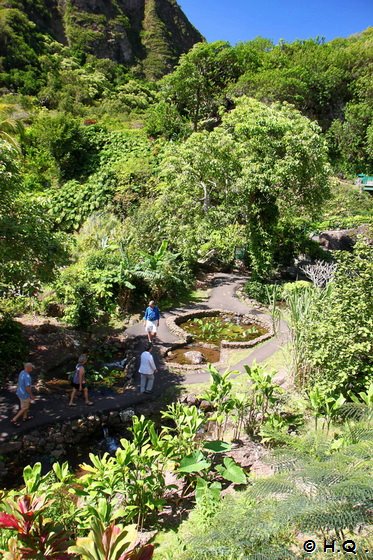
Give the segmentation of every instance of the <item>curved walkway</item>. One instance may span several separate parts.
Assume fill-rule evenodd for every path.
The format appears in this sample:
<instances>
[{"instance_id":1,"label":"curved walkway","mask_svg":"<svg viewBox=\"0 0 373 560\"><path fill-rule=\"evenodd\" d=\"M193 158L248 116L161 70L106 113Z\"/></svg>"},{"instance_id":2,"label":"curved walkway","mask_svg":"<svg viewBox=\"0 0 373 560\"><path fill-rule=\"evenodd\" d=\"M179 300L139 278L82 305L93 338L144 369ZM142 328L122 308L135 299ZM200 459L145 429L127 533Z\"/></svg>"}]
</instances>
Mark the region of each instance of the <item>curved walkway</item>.
<instances>
[{"instance_id":1,"label":"curved walkway","mask_svg":"<svg viewBox=\"0 0 373 560\"><path fill-rule=\"evenodd\" d=\"M169 331L166 322L167 317L177 315L198 309L222 309L242 314L263 315L261 312L253 308L248 308L247 304L238 299L235 292L246 283L248 277L240 275L225 273L218 273L213 276L209 297L205 302L177 308L163 314L163 320L160 321L158 336L162 346L166 348L178 340L176 336ZM265 361L269 358L281 348L285 346L289 340L289 331L286 323L281 320L279 331L277 335L253 349L249 356L235 364L230 368L243 373L245 365L252 365L255 360L258 363ZM181 384L185 385L200 384L208 382L210 378L209 372L201 371L200 372L182 373L178 374ZM144 336L144 328L142 323L138 323L127 330L128 334L139 336ZM282 374L277 380L280 385L285 381ZM162 365L158 356L158 365Z\"/></svg>"},{"instance_id":2,"label":"curved walkway","mask_svg":"<svg viewBox=\"0 0 373 560\"><path fill-rule=\"evenodd\" d=\"M156 358L159 368L153 397L140 394L136 387L128 387L122 395L107 391L92 391L91 396L95 404L91 407L87 407L82 403L75 408L68 408L68 395L64 393L60 395L38 395L31 409L34 418L19 428L15 428L10 424L9 419L18 409L18 400L15 394L15 387L10 387L0 392L0 443L8 441L12 436L68 419L72 419L96 413L101 413L113 410L121 410L154 399L163 398L170 386L176 396L178 391L182 391L183 385L198 384L209 382L209 374L205 372L197 372L182 374L175 374L166 369L160 357L161 352L157 352ZM165 319L169 316L174 316L194 309L226 309L233 312L242 313L261 314L256 310L250 309L235 296L235 291L247 281L245 276L233 274L218 273L213 275L209 297L204 301L184 307L177 308L163 314L158 334L164 350L171 346L177 339L169 330ZM288 341L288 331L285 323L282 322L279 335L265 342L253 350L248 358L231 368L243 372L243 366L252 364L254 360L258 362L266 360ZM139 336L138 351L142 350L146 340L142 321L128 328L126 333L131 336ZM163 349L158 345L159 350Z\"/></svg>"}]
</instances>

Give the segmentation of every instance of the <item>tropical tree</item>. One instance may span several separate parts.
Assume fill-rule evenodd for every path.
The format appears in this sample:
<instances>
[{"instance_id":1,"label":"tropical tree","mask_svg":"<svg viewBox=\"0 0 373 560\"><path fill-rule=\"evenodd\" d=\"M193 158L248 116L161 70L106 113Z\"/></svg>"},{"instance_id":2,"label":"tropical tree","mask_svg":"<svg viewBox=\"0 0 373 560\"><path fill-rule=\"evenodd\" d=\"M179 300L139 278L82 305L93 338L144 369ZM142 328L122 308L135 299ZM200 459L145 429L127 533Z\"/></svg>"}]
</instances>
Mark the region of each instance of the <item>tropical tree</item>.
<instances>
[{"instance_id":1,"label":"tropical tree","mask_svg":"<svg viewBox=\"0 0 373 560\"><path fill-rule=\"evenodd\" d=\"M276 226L280 217L301 213L315 214L328 192L328 169L326 148L318 127L288 105L267 106L253 99L240 99L235 110L223 117L222 124L212 132L195 133L180 146L177 152L169 150L162 162L162 173L166 182L161 201L163 216L177 216L180 224L193 229L193 236L201 229L201 224L208 224L207 229L221 230L226 227L241 226L245 229L252 269L261 276L272 268L274 250L276 246Z\"/></svg>"},{"instance_id":2,"label":"tropical tree","mask_svg":"<svg viewBox=\"0 0 373 560\"><path fill-rule=\"evenodd\" d=\"M229 43L219 41L212 43L199 43L188 53L181 57L178 65L172 74L164 79L163 87L165 98L176 104L180 113L189 117L193 124L194 131L198 130L201 121L218 117L218 107L226 102L224 92L227 85L239 76L240 68L236 52L230 47Z\"/></svg>"}]
</instances>

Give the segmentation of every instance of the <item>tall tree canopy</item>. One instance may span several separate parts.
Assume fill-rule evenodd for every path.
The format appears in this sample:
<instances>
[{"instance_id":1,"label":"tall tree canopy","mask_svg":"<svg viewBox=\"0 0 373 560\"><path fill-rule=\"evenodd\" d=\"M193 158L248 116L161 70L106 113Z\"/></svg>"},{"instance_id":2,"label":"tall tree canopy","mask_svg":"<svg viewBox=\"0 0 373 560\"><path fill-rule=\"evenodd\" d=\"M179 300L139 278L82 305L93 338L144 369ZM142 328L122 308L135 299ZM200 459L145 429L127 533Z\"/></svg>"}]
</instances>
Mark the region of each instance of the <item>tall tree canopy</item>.
<instances>
[{"instance_id":1,"label":"tall tree canopy","mask_svg":"<svg viewBox=\"0 0 373 560\"><path fill-rule=\"evenodd\" d=\"M212 132L193 133L176 151L170 148L161 165L165 183L163 194L156 204L161 214L165 230L179 250L178 236L172 225L176 215L178 228L185 228L193 238L201 228L201 223L206 224L205 235L208 239L209 231L227 227L240 226L245 235L253 267L258 274L264 274L270 270L276 241L275 229L279 218L304 213L315 214L328 192L328 176L327 151L318 126L310 121L289 105L278 105L268 106L256 100L243 98L232 112L224 116L222 124Z\"/></svg>"}]
</instances>

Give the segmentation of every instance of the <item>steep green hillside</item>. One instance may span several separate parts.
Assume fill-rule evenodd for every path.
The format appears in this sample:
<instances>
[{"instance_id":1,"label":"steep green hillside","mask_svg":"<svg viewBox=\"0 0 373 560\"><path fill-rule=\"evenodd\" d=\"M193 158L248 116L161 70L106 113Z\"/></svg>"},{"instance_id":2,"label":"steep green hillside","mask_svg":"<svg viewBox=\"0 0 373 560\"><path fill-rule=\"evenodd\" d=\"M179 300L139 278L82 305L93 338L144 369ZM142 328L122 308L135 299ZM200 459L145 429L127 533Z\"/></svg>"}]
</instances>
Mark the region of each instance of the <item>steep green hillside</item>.
<instances>
[{"instance_id":1,"label":"steep green hillside","mask_svg":"<svg viewBox=\"0 0 373 560\"><path fill-rule=\"evenodd\" d=\"M98 58L107 58L119 63L138 67L139 72L143 71L148 78L153 79L158 78L171 70L181 54L188 51L195 43L204 39L191 24L183 13L175 0L66 0L62 2L55 0L1 0L0 5L0 68L3 74L10 73L12 77L6 80L6 76L2 75L3 85L16 86L20 72L38 74L43 63L39 58L41 54L46 54L59 49L53 44L53 40L70 48L71 54L84 61L88 53Z\"/></svg>"}]
</instances>

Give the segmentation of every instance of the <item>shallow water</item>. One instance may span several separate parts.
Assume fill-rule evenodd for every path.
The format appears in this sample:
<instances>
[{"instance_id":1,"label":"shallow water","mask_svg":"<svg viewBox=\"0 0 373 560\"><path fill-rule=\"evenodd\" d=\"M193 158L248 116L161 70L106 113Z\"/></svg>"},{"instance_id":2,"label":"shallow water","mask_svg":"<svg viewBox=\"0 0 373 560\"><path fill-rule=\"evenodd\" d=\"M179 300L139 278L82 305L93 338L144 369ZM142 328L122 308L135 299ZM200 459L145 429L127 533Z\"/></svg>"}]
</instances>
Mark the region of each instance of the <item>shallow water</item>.
<instances>
[{"instance_id":1,"label":"shallow water","mask_svg":"<svg viewBox=\"0 0 373 560\"><path fill-rule=\"evenodd\" d=\"M197 344L190 344L177 349L171 351L166 358L166 362L176 363L180 365L191 365L191 362L185 357L185 353L189 351L196 351L202 353L205 358L206 363L215 363L220 361L220 348L206 348L205 346ZM200 365L203 367L204 363Z\"/></svg>"},{"instance_id":2,"label":"shallow water","mask_svg":"<svg viewBox=\"0 0 373 560\"><path fill-rule=\"evenodd\" d=\"M222 314L212 317L204 317L196 319L190 319L179 325L187 332L193 335L196 342L206 342L220 346L221 340L226 340L232 342L244 342L252 340L266 333L267 332L265 328L254 323L244 324L244 317L239 315L227 314Z\"/></svg>"}]
</instances>

